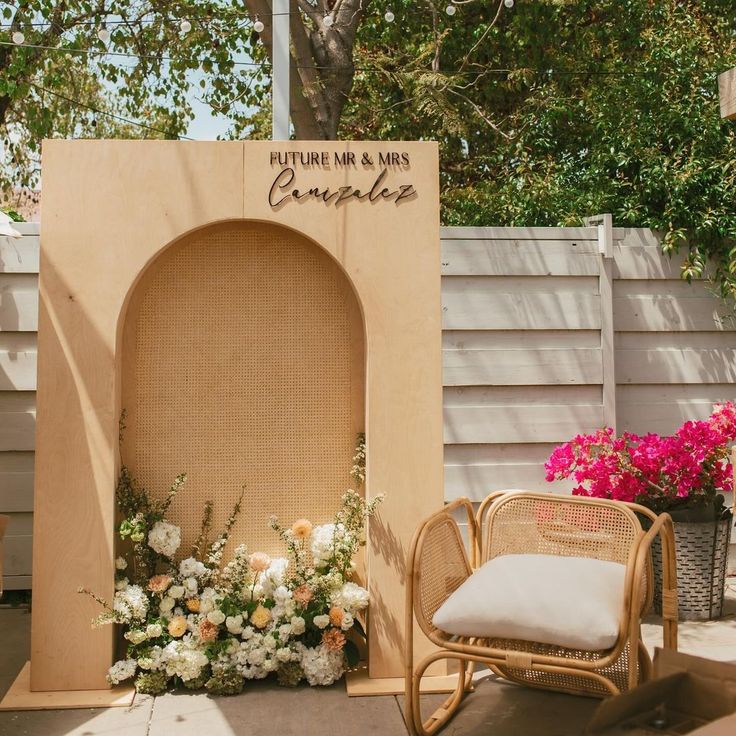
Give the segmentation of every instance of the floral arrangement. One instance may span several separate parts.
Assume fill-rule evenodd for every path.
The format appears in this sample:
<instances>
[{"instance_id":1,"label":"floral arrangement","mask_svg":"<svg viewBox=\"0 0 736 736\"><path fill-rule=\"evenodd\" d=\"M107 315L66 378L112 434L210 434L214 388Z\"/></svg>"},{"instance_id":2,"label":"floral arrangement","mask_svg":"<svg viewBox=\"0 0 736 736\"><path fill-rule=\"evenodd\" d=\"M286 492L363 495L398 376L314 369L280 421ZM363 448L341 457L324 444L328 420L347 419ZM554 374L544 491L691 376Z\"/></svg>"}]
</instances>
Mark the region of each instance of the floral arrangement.
<instances>
[{"instance_id":1,"label":"floral arrangement","mask_svg":"<svg viewBox=\"0 0 736 736\"><path fill-rule=\"evenodd\" d=\"M368 592L352 580L355 554L363 543L365 521L373 514L382 497L367 501L353 490L347 490L332 523L315 526L307 519L299 519L286 528L273 516L269 522L286 546L288 557L272 559L263 552L248 553L244 545L237 546L231 560L222 566L223 554L241 506L242 493L221 533L209 542L212 513L212 502L206 502L201 529L190 555L176 561L181 543L181 529L164 518L167 510L184 483L186 475L177 476L164 500L156 504L123 466L115 498L124 518L119 528L119 538L130 542L130 553L116 560L115 594L111 604L83 588L105 609L94 624L121 624L127 645L125 658L112 665L107 676L111 685L134 678L137 692L156 694L180 685L190 689L206 688L212 694L227 695L242 692L245 681L275 674L280 684L293 686L304 680L311 685L330 685L341 677L347 665L358 664L358 650L355 639L365 635L358 617L368 604ZM358 450L352 475L365 472Z\"/></svg>"},{"instance_id":2,"label":"floral arrangement","mask_svg":"<svg viewBox=\"0 0 736 736\"><path fill-rule=\"evenodd\" d=\"M573 494L640 503L657 512L712 506L716 517L723 512L723 494L731 489L733 473L729 457L729 446L736 441L736 404L730 402L715 406L709 419L685 422L671 437L652 434L641 436L629 432L616 437L610 427L587 435L579 435L555 449L545 465L547 482L573 477L576 483Z\"/></svg>"}]
</instances>

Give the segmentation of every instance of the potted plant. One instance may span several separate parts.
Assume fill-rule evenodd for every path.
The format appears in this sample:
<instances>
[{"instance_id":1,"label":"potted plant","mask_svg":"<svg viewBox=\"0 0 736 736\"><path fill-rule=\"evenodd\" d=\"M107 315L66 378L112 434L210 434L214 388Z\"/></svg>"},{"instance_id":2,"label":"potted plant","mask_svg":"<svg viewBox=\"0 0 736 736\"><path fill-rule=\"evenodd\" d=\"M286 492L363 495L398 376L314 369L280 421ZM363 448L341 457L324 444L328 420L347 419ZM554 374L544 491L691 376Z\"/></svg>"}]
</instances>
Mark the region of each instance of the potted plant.
<instances>
[{"instance_id":1,"label":"potted plant","mask_svg":"<svg viewBox=\"0 0 736 736\"><path fill-rule=\"evenodd\" d=\"M722 615L726 567L733 513L726 507L723 494L732 490L733 468L729 457L730 447L736 440L736 404L729 402L714 407L712 414L706 420L685 422L671 437L652 433L642 436L626 432L617 437L611 427L586 435L579 435L555 449L545 465L548 482L573 477L576 484L573 494L637 503L657 513L668 512L674 521L678 574L678 606L681 620L707 620ZM656 545L653 549L655 581L655 609L661 611L661 568L659 551Z\"/></svg>"}]
</instances>

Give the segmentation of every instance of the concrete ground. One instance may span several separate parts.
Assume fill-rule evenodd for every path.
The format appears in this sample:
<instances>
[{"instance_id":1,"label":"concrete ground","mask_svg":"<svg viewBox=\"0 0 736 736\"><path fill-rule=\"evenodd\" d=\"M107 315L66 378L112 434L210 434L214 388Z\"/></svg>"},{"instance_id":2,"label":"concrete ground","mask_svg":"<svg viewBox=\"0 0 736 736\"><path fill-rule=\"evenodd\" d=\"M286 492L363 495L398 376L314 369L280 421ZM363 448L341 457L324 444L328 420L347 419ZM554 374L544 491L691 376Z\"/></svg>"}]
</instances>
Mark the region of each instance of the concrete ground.
<instances>
[{"instance_id":1,"label":"concrete ground","mask_svg":"<svg viewBox=\"0 0 736 736\"><path fill-rule=\"evenodd\" d=\"M228 698L212 698L202 694L167 694L159 697L137 696L131 708L20 712L0 712L0 736L252 736L312 736L356 736L366 734L385 736L405 736L407 732L402 719L402 699L397 697L347 698L342 682L328 688L309 688L285 689L269 682L249 683L242 695ZM489 675L478 680L476 692L468 696L459 712L442 733L450 736L578 736L597 705L596 700L530 689L501 682ZM736 663L736 577L729 581L727 613L720 621L701 623L680 624L680 650L693 654ZM28 657L30 617L26 609L0 608L0 697L5 692ZM661 643L661 628L653 617L643 625L643 634L648 647ZM429 714L444 696L425 696L425 713Z\"/></svg>"}]
</instances>

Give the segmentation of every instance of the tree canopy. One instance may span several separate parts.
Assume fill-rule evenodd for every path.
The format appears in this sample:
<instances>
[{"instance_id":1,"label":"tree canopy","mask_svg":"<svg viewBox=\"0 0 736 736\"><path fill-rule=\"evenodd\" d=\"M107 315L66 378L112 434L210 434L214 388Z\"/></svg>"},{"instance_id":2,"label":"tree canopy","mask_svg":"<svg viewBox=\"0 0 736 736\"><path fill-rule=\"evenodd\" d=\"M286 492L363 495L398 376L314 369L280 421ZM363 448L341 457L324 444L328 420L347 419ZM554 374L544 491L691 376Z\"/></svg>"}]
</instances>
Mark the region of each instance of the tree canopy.
<instances>
[{"instance_id":1,"label":"tree canopy","mask_svg":"<svg viewBox=\"0 0 736 736\"><path fill-rule=\"evenodd\" d=\"M736 296L736 123L719 119L716 74L736 64L736 18L732 0L518 0L510 10L501 0L461 2L454 17L444 13L448 0L395 0L380 4L363 0L294 0L292 4L292 117L297 137L373 139L436 139L440 141L443 223L469 225L576 225L586 215L612 211L615 225L649 227L664 233L664 250L688 249L684 277L698 276L710 261L723 294ZM38 45L66 48L69 55L7 44L0 46L0 124L12 153L3 170L6 183L23 172L23 151L33 150L44 135L178 136L185 132L195 94L232 120L231 137L267 137L270 133L269 77L270 25L268 0L211 0L197 3L169 0L22 0L0 4L5 19ZM103 130L88 109L63 103L66 96L148 124L145 129L108 117ZM112 18L109 42L100 41L97 35L103 17ZM258 12L266 28L254 34L252 21ZM190 19L192 30L182 34L179 19ZM389 7L396 17L392 24L383 17ZM103 50L131 55L119 57L100 55ZM42 18L47 26L29 25Z\"/></svg>"}]
</instances>

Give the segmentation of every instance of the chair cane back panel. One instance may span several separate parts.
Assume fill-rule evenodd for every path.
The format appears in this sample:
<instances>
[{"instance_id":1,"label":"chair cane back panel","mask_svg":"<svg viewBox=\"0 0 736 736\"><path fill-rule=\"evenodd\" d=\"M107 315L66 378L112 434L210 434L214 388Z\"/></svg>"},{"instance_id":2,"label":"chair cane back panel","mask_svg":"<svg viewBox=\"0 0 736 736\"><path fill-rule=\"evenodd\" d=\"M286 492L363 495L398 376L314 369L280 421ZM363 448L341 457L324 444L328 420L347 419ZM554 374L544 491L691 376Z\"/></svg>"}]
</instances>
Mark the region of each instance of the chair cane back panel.
<instances>
[{"instance_id":1,"label":"chair cane back panel","mask_svg":"<svg viewBox=\"0 0 736 736\"><path fill-rule=\"evenodd\" d=\"M544 554L558 556L584 557L627 564L632 548L641 532L641 527L634 514L623 508L599 502L581 503L579 499L528 494L511 494L494 503L487 514L483 550L483 562L505 554Z\"/></svg>"},{"instance_id":2,"label":"chair cane back panel","mask_svg":"<svg viewBox=\"0 0 736 736\"><path fill-rule=\"evenodd\" d=\"M419 624L427 636L436 629L432 623L433 616L450 595L469 577L472 571L457 524L449 515L441 515L427 525L417 553L417 560L415 568L417 575L415 593L415 610Z\"/></svg>"}]
</instances>

